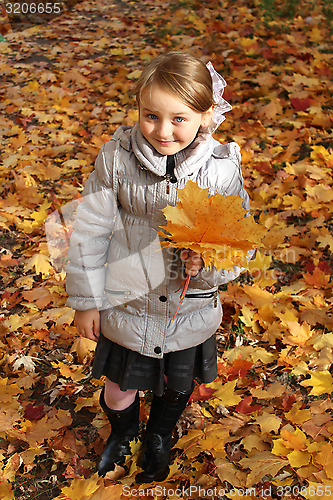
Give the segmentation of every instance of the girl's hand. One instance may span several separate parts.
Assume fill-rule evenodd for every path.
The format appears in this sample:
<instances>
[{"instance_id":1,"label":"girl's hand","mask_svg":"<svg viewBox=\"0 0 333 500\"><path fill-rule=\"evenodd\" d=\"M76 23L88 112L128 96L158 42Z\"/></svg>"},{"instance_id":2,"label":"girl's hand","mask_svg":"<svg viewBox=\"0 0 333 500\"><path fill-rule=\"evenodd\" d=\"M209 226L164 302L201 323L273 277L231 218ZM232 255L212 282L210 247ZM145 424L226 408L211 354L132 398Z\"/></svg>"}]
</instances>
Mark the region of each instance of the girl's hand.
<instances>
[{"instance_id":1,"label":"girl's hand","mask_svg":"<svg viewBox=\"0 0 333 500\"><path fill-rule=\"evenodd\" d=\"M96 342L100 334L100 315L98 309L95 308L90 310L82 311L75 310L74 323L80 335Z\"/></svg>"},{"instance_id":2,"label":"girl's hand","mask_svg":"<svg viewBox=\"0 0 333 500\"><path fill-rule=\"evenodd\" d=\"M197 253L191 250L186 249L182 249L180 253L180 259L186 262L185 267L186 267L185 272L190 276L197 276L198 273L203 266L204 264L203 260L200 253Z\"/></svg>"}]
</instances>

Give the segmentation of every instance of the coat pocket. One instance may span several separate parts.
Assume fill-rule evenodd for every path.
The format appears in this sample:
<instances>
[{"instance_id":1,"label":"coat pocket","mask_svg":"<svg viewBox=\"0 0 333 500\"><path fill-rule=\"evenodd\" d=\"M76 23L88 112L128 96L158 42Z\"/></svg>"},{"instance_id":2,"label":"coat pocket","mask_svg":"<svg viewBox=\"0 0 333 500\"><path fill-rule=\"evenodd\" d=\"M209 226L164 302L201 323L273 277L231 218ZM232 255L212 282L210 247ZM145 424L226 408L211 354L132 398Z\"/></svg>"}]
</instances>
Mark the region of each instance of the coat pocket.
<instances>
[{"instance_id":1,"label":"coat pocket","mask_svg":"<svg viewBox=\"0 0 333 500\"><path fill-rule=\"evenodd\" d=\"M131 291L126 291L112 290L105 288L105 292L108 298L108 299L112 306L124 305L124 307L127 307L127 303L129 300L130 295L131 297Z\"/></svg>"},{"instance_id":2,"label":"coat pocket","mask_svg":"<svg viewBox=\"0 0 333 500\"><path fill-rule=\"evenodd\" d=\"M185 294L185 298L196 298L200 299L207 298L214 298L214 308L218 307L217 306L218 294L218 290L215 290L215 291L199 293L187 293Z\"/></svg>"}]
</instances>

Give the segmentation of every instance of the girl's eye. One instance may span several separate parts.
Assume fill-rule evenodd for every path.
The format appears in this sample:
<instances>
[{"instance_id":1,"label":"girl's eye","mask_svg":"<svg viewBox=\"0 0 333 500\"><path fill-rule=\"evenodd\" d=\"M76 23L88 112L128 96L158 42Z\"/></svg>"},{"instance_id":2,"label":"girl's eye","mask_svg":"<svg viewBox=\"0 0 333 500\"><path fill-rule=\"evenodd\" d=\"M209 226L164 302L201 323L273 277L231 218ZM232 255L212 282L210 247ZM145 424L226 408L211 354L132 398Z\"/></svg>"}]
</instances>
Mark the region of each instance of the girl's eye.
<instances>
[{"instance_id":1,"label":"girl's eye","mask_svg":"<svg viewBox=\"0 0 333 500\"><path fill-rule=\"evenodd\" d=\"M149 119L156 120L157 118L158 117L154 114L149 114L148 117Z\"/></svg>"},{"instance_id":2,"label":"girl's eye","mask_svg":"<svg viewBox=\"0 0 333 500\"><path fill-rule=\"evenodd\" d=\"M185 121L185 119L181 117L176 117L175 120L177 123L181 123Z\"/></svg>"}]
</instances>

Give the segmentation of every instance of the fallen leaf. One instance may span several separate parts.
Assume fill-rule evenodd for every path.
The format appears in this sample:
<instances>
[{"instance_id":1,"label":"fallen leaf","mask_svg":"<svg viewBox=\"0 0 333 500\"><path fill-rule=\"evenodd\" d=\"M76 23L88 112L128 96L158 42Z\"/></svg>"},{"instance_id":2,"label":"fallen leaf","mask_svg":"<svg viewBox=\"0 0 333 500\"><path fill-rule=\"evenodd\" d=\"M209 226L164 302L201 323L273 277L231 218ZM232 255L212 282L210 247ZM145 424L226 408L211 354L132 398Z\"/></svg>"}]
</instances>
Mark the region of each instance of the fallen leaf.
<instances>
[{"instance_id":1,"label":"fallen leaf","mask_svg":"<svg viewBox=\"0 0 333 500\"><path fill-rule=\"evenodd\" d=\"M280 471L282 467L288 466L288 461L278 458L269 451L262 452L256 453L249 458L242 458L239 462L243 467L252 470L247 476L246 483L246 487L250 487L260 482L262 478L268 474L274 477Z\"/></svg>"},{"instance_id":2,"label":"fallen leaf","mask_svg":"<svg viewBox=\"0 0 333 500\"><path fill-rule=\"evenodd\" d=\"M264 411L262 414L256 417L255 422L259 424L262 433L264 434L272 432L277 433L281 425L282 421L282 419L274 414L269 413Z\"/></svg>"},{"instance_id":3,"label":"fallen leaf","mask_svg":"<svg viewBox=\"0 0 333 500\"><path fill-rule=\"evenodd\" d=\"M333 378L328 370L323 370L325 371L320 371L312 373L310 378L300 382L300 385L307 387L311 387L310 395L318 396L326 393L330 394L333 390Z\"/></svg>"},{"instance_id":4,"label":"fallen leaf","mask_svg":"<svg viewBox=\"0 0 333 500\"><path fill-rule=\"evenodd\" d=\"M33 268L35 268L35 269L37 273L41 273L43 277L44 278L49 275L50 271L52 270L52 266L50 265L49 258L45 255L41 254L37 254L33 256L27 261L25 268L25 272Z\"/></svg>"},{"instance_id":5,"label":"fallen leaf","mask_svg":"<svg viewBox=\"0 0 333 500\"><path fill-rule=\"evenodd\" d=\"M212 383L207 386L216 389L216 391L210 401L210 405L217 406L222 403L225 407L237 405L242 399L242 398L234 393L235 387L238 380L227 382L225 384L217 383Z\"/></svg>"},{"instance_id":6,"label":"fallen leaf","mask_svg":"<svg viewBox=\"0 0 333 500\"><path fill-rule=\"evenodd\" d=\"M184 189L178 189L179 201L175 207L168 206L162 210L167 220L167 226L161 226L160 235L167 238L162 243L163 247L173 247L190 249L201 254L206 267L214 265L218 269L230 269L237 265L247 267L249 259L248 251L260 244L260 240L266 232L264 228L255 223L252 217L246 217L247 212L242 206L242 199L235 196L223 196L218 193L209 197L207 189L200 189L197 184L188 180Z\"/></svg>"}]
</instances>

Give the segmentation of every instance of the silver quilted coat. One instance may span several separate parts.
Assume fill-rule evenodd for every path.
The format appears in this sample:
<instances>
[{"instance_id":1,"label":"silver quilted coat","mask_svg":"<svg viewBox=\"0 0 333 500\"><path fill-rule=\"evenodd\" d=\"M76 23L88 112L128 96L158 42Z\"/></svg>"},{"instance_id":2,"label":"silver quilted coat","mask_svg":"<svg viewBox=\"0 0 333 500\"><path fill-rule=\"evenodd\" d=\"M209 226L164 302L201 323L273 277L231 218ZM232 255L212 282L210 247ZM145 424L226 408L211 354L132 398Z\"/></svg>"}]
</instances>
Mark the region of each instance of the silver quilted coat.
<instances>
[{"instance_id":1,"label":"silver quilted coat","mask_svg":"<svg viewBox=\"0 0 333 500\"><path fill-rule=\"evenodd\" d=\"M99 309L101 317L101 330L104 336L130 349L151 357L162 358L164 353L185 349L200 344L214 334L222 320L222 308L218 294L218 286L236 278L242 270L236 267L229 271L203 268L196 277L191 278L188 290L174 322L170 321L174 314L179 302L181 284L185 276L178 252L171 248L162 249L160 245L159 226L166 224L162 210L167 204L175 206L177 199L177 188L183 188L189 179L197 183L200 188L209 188L210 195L218 192L224 195L241 196L245 210L250 210L249 197L244 189L240 163L239 146L235 143L222 145L207 134L199 133L192 144L175 155L175 175L177 182L171 183L166 173L166 157L158 153L142 136L140 129L137 125L133 127L120 127L109 142L102 147L96 160L94 170L89 177L83 193L85 199L79 206L70 245L68 256L66 287L69 296L67 304L77 310Z\"/></svg>"}]
</instances>

